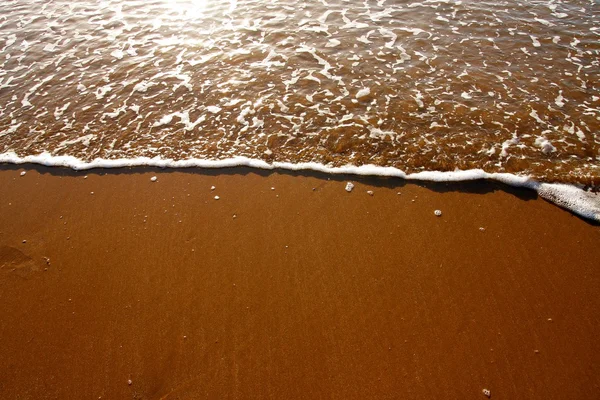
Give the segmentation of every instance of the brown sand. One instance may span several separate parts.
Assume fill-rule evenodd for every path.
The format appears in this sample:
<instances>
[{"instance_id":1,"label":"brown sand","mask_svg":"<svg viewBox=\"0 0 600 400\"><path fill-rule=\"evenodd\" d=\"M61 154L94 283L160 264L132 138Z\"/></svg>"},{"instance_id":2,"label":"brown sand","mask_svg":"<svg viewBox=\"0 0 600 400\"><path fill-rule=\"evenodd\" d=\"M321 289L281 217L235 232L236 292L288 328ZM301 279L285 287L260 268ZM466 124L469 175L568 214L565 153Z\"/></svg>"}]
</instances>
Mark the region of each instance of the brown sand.
<instances>
[{"instance_id":1,"label":"brown sand","mask_svg":"<svg viewBox=\"0 0 600 400\"><path fill-rule=\"evenodd\" d=\"M20 176L21 167L4 166L0 171L0 399L191 399L199 398L486 399L481 390L488 388L493 399L590 399L600 391L600 228L540 199L531 192L483 182L455 185L420 185L397 180L359 179L352 194L344 191L345 178L305 174L266 173L244 169L212 171L160 171L148 169L78 173L28 166L26 176ZM435 208L444 211L441 217L434 216Z\"/></svg>"}]
</instances>

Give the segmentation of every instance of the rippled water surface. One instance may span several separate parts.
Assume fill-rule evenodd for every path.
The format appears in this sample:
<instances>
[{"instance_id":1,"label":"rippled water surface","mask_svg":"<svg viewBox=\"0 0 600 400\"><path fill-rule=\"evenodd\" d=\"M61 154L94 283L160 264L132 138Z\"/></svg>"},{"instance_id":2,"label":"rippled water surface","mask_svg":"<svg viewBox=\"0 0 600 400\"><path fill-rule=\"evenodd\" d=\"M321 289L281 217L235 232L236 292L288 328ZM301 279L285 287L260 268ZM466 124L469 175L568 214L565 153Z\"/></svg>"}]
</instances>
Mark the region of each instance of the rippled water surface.
<instances>
[{"instance_id":1,"label":"rippled water surface","mask_svg":"<svg viewBox=\"0 0 600 400\"><path fill-rule=\"evenodd\" d=\"M0 153L70 155L88 161L98 158L116 159L142 156L178 159L224 159L239 155L268 161L317 162L333 166L373 164L396 167L408 172L481 168L489 172L508 172L531 175L541 179L600 184L600 2L592 0L520 1L343 1L215 0L47 1L16 0L0 2Z\"/></svg>"}]
</instances>

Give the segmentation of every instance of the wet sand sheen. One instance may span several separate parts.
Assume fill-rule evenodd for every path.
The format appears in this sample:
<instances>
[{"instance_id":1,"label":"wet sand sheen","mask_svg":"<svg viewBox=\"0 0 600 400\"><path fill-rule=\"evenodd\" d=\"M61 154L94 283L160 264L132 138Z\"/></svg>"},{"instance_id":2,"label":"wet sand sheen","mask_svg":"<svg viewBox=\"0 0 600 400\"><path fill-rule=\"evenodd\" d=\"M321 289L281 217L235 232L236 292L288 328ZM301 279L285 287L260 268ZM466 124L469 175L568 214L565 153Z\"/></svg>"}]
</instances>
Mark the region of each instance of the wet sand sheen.
<instances>
[{"instance_id":1,"label":"wet sand sheen","mask_svg":"<svg viewBox=\"0 0 600 400\"><path fill-rule=\"evenodd\" d=\"M0 398L138 398L142 399L209 398L485 398L481 390L489 389L494 399L530 398L561 399L586 398L600 388L600 350L596 334L600 326L599 228L523 191L485 182L449 186L406 184L400 180L352 179L356 188L349 194L344 189L346 181L336 177L271 173L242 169L214 171L159 171L150 169L82 172L37 167L20 176L21 169L6 165L0 172L0 331L2 340Z\"/></svg>"}]
</instances>

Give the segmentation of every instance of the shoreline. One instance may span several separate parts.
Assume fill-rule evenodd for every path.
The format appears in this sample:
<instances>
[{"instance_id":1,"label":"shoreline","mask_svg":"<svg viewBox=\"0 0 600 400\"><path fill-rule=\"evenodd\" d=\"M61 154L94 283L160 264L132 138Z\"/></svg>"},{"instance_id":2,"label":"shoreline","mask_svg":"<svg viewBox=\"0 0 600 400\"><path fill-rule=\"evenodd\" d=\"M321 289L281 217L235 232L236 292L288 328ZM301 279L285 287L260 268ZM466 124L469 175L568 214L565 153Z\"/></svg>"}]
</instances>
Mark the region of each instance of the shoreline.
<instances>
[{"instance_id":1,"label":"shoreline","mask_svg":"<svg viewBox=\"0 0 600 400\"><path fill-rule=\"evenodd\" d=\"M566 209L579 216L600 223L600 192L591 191L581 184L555 182L551 183L539 181L527 176L522 176L509 173L489 173L479 169L448 171L425 171L408 174L394 167L383 167L375 165L332 167L313 162L304 163L275 162L269 163L263 160L241 157L219 160L189 159L175 161L170 159L141 157L132 159L95 159L90 162L85 162L71 156L52 156L47 153L33 156L19 157L15 153L10 152L0 154L0 167L14 165L23 168L31 168L38 166L53 168L66 168L76 171L143 169L161 168L160 169L207 171L205 170L250 169L283 173L291 172L302 173L306 175L347 176L351 181L352 177L393 178L414 182L457 183L473 181L492 181L518 188L525 188L535 191L540 196L560 207Z\"/></svg>"},{"instance_id":2,"label":"shoreline","mask_svg":"<svg viewBox=\"0 0 600 400\"><path fill-rule=\"evenodd\" d=\"M0 295L0 336L3 340L1 398L141 398L154 399L189 398L484 398L483 389L490 389L492 398L584 399L600 388L599 295L600 226L544 201L533 191L493 182L431 183L372 177L350 177L355 186L351 194L344 190L348 176L249 169L187 170L144 168L90 171L5 165L0 167Z\"/></svg>"}]
</instances>

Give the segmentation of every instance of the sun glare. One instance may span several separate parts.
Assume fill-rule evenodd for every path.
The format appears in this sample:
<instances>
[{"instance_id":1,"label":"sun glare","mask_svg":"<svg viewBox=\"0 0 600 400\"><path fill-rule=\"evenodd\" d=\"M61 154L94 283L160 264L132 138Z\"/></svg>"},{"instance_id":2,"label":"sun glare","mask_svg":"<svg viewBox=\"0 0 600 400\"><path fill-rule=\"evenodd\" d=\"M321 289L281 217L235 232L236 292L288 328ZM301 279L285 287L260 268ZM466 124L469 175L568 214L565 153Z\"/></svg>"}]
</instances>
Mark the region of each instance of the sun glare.
<instances>
[{"instance_id":1,"label":"sun glare","mask_svg":"<svg viewBox=\"0 0 600 400\"><path fill-rule=\"evenodd\" d=\"M203 17L206 9L207 4L209 0L167 0L168 7L174 11L180 14L180 16L186 19L195 19Z\"/></svg>"}]
</instances>

